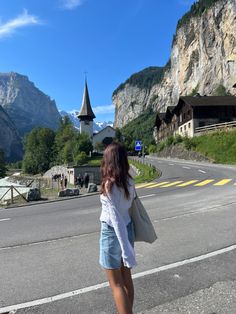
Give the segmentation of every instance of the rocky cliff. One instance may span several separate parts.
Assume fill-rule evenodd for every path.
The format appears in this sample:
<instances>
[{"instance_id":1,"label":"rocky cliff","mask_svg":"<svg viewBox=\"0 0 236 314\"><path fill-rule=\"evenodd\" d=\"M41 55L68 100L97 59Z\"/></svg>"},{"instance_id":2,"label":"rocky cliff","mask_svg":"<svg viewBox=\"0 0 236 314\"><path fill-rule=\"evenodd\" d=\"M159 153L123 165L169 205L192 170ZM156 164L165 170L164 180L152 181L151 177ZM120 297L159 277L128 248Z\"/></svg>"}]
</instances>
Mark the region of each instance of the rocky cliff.
<instances>
[{"instance_id":1,"label":"rocky cliff","mask_svg":"<svg viewBox=\"0 0 236 314\"><path fill-rule=\"evenodd\" d=\"M152 80L152 71L150 72L151 80L151 84L141 84L147 82L147 76L143 75L145 70L139 73L135 74L136 79L132 80L133 76L115 90L113 94L113 102L116 108L115 115L115 127L122 127L130 121L137 117L145 109L150 106L156 111L165 111L166 107L170 105L176 105L178 99L180 95L190 95L197 92L203 95L214 95L219 87L225 88L226 92L236 96L236 88L232 88L236 81L236 0L200 0L198 3L193 5L190 12L188 13L179 21L173 42L170 60L164 69L156 68L159 73L156 80Z\"/></svg>"},{"instance_id":2,"label":"rocky cliff","mask_svg":"<svg viewBox=\"0 0 236 314\"><path fill-rule=\"evenodd\" d=\"M18 130L20 135L21 136L30 131L35 127L48 127L54 129L58 126L60 115L57 109L55 101L38 89L34 85L27 77L13 72L9 73L0 73L0 104L8 114Z\"/></svg>"},{"instance_id":3,"label":"rocky cliff","mask_svg":"<svg viewBox=\"0 0 236 314\"><path fill-rule=\"evenodd\" d=\"M14 161L22 159L23 152L22 147L21 139L20 138L17 130L14 124L8 115L0 105L0 149L3 149L5 157L7 161Z\"/></svg>"}]
</instances>

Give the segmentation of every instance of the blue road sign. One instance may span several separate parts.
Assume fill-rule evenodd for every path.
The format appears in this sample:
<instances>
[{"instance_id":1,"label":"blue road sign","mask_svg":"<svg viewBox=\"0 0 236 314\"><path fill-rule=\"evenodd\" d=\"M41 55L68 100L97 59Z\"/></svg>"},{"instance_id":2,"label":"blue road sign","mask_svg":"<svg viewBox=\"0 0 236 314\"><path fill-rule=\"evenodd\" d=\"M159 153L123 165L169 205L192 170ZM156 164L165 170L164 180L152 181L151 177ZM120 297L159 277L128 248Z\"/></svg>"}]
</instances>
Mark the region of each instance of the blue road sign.
<instances>
[{"instance_id":1,"label":"blue road sign","mask_svg":"<svg viewBox=\"0 0 236 314\"><path fill-rule=\"evenodd\" d=\"M137 141L139 140L135 141L135 151L141 151L142 149L142 141Z\"/></svg>"}]
</instances>

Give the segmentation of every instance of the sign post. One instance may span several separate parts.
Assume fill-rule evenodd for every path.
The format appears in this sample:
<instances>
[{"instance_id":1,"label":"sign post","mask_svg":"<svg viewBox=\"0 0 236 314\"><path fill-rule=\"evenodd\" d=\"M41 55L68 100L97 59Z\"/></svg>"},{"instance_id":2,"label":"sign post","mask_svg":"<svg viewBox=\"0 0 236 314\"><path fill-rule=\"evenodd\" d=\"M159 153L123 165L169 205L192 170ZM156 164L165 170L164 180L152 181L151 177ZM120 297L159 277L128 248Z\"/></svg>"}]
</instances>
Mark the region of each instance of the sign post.
<instances>
[{"instance_id":1,"label":"sign post","mask_svg":"<svg viewBox=\"0 0 236 314\"><path fill-rule=\"evenodd\" d=\"M140 158L140 153L142 150L142 141L138 140L136 140L135 143L135 151L138 151L139 152L139 156Z\"/></svg>"}]
</instances>

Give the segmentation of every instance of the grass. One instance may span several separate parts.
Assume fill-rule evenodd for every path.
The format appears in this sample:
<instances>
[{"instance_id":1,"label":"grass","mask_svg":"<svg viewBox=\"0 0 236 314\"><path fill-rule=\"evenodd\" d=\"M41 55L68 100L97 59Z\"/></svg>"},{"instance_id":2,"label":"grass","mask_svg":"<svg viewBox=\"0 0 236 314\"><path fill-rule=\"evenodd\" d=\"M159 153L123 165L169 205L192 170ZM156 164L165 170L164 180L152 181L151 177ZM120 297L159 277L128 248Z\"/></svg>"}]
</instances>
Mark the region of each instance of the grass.
<instances>
[{"instance_id":1,"label":"grass","mask_svg":"<svg viewBox=\"0 0 236 314\"><path fill-rule=\"evenodd\" d=\"M90 165L91 166L96 166L100 167L102 159L102 156L94 156L90 158L89 158L86 164Z\"/></svg>"},{"instance_id":2,"label":"grass","mask_svg":"<svg viewBox=\"0 0 236 314\"><path fill-rule=\"evenodd\" d=\"M194 150L213 160L214 162L224 164L236 164L236 130L223 130L212 133L209 133L205 135L197 136L189 140L193 143Z\"/></svg>"},{"instance_id":3,"label":"grass","mask_svg":"<svg viewBox=\"0 0 236 314\"><path fill-rule=\"evenodd\" d=\"M135 177L135 183L141 183L151 181L158 177L159 175L159 173L154 166L145 164L142 164L141 162L134 160L130 160L129 158L129 163L137 168L140 172L140 174L136 176Z\"/></svg>"}]
</instances>

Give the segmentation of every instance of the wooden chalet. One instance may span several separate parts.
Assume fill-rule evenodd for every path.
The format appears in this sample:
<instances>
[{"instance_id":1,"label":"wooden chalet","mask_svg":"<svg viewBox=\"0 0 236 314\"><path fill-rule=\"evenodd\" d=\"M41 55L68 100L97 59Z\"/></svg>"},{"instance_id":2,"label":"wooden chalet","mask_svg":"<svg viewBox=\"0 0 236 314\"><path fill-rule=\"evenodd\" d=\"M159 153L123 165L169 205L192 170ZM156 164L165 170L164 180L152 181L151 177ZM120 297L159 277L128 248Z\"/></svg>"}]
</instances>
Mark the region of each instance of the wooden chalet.
<instances>
[{"instance_id":1,"label":"wooden chalet","mask_svg":"<svg viewBox=\"0 0 236 314\"><path fill-rule=\"evenodd\" d=\"M190 96L180 97L177 105L174 107L167 107L166 113L158 114L156 119L157 137L158 141L161 141L165 139L169 136L179 134L182 136L194 137L201 128L231 122L236 120L236 97L230 96L200 96L192 97Z\"/></svg>"}]
</instances>

